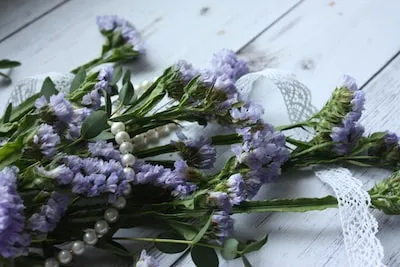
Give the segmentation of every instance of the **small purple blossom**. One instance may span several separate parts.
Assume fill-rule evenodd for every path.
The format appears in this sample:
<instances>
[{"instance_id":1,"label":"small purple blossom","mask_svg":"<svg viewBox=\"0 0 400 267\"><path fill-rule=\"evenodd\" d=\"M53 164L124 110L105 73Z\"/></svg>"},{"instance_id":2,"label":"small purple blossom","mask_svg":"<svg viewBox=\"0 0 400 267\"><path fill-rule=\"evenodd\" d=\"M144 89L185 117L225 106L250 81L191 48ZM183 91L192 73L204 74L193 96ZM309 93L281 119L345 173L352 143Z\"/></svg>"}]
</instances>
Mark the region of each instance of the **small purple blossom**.
<instances>
[{"instance_id":1,"label":"small purple blossom","mask_svg":"<svg viewBox=\"0 0 400 267\"><path fill-rule=\"evenodd\" d=\"M98 142L88 144L89 151L93 156L102 157L103 157L108 160L109 159L113 159L119 161L121 156L119 151L115 149L113 143L108 143L105 141L96 141Z\"/></svg>"},{"instance_id":2,"label":"small purple blossom","mask_svg":"<svg viewBox=\"0 0 400 267\"><path fill-rule=\"evenodd\" d=\"M211 139L201 136L193 139L189 139L182 133L177 133L178 137L180 138L182 142L174 142L172 143L177 144L180 154L184 160L186 160L188 165L196 168L203 169L207 169L212 168L215 162L216 158L216 151L215 147L211 143Z\"/></svg>"},{"instance_id":3,"label":"small purple blossom","mask_svg":"<svg viewBox=\"0 0 400 267\"><path fill-rule=\"evenodd\" d=\"M48 171L46 170L42 167L38 167L37 170L40 174L46 177L51 178L56 180L58 184L65 185L69 184L71 183L74 176L74 172L69 168L63 164L53 169Z\"/></svg>"},{"instance_id":4,"label":"small purple blossom","mask_svg":"<svg viewBox=\"0 0 400 267\"><path fill-rule=\"evenodd\" d=\"M37 100L36 98L35 105L36 109L40 110L41 109L45 108L48 104L48 102L45 96L43 96L39 97Z\"/></svg>"},{"instance_id":5,"label":"small purple blossom","mask_svg":"<svg viewBox=\"0 0 400 267\"><path fill-rule=\"evenodd\" d=\"M86 106L95 110L97 110L101 105L101 96L98 90L96 89L95 89L90 92L86 94L82 97L82 102L81 100L82 105Z\"/></svg>"},{"instance_id":6,"label":"small purple blossom","mask_svg":"<svg viewBox=\"0 0 400 267\"><path fill-rule=\"evenodd\" d=\"M359 90L358 86L357 85L356 80L352 77L348 75L344 75L343 78L343 87L345 87L349 90L351 91L355 91Z\"/></svg>"},{"instance_id":7,"label":"small purple blossom","mask_svg":"<svg viewBox=\"0 0 400 267\"><path fill-rule=\"evenodd\" d=\"M102 68L99 73L98 78L99 81L95 84L95 90L104 90L108 93L112 92L111 91L111 85L110 85L113 75L114 70L111 66L107 66L103 68Z\"/></svg>"},{"instance_id":8,"label":"small purple blossom","mask_svg":"<svg viewBox=\"0 0 400 267\"><path fill-rule=\"evenodd\" d=\"M80 108L74 110L73 120L72 121L68 126L66 137L69 140L74 140L80 137L80 133L82 124L85 119L91 114L92 110L88 108Z\"/></svg>"},{"instance_id":9,"label":"small purple blossom","mask_svg":"<svg viewBox=\"0 0 400 267\"><path fill-rule=\"evenodd\" d=\"M332 128L331 136L332 140L335 144L333 150L337 155L343 155L349 153L356 145L358 141L362 136L364 132L364 127L363 127L355 121L350 118L351 117L346 117L343 122L342 125Z\"/></svg>"},{"instance_id":10,"label":"small purple blossom","mask_svg":"<svg viewBox=\"0 0 400 267\"><path fill-rule=\"evenodd\" d=\"M175 69L179 71L180 77L185 83L187 83L200 74L198 70L193 67L192 64L188 63L187 61L181 60L174 65Z\"/></svg>"},{"instance_id":11,"label":"small purple blossom","mask_svg":"<svg viewBox=\"0 0 400 267\"><path fill-rule=\"evenodd\" d=\"M97 16L96 18L96 22L98 26L101 31L111 31L121 24L121 20L119 17L115 16Z\"/></svg>"},{"instance_id":12,"label":"small purple blossom","mask_svg":"<svg viewBox=\"0 0 400 267\"><path fill-rule=\"evenodd\" d=\"M147 250L142 250L140 257L136 264L136 267L158 267L160 266L156 259L153 257L148 255L146 251Z\"/></svg>"},{"instance_id":13,"label":"small purple blossom","mask_svg":"<svg viewBox=\"0 0 400 267\"><path fill-rule=\"evenodd\" d=\"M230 213L228 213L224 211L218 211L220 212L215 212L212 216L212 231L214 235L219 239L215 240L218 244L222 244L225 240L229 238L233 232L233 220L229 214Z\"/></svg>"},{"instance_id":14,"label":"small purple blossom","mask_svg":"<svg viewBox=\"0 0 400 267\"><path fill-rule=\"evenodd\" d=\"M230 200L230 198L226 192L222 192L218 191L216 192L212 192L208 193L208 198L207 196L208 203L212 205L217 207L223 211L230 213L232 209L232 204Z\"/></svg>"},{"instance_id":15,"label":"small purple blossom","mask_svg":"<svg viewBox=\"0 0 400 267\"><path fill-rule=\"evenodd\" d=\"M33 142L37 145L38 145L43 155L49 158L55 155L57 151L56 147L60 142L60 138L56 133L53 127L47 124L41 124L39 127L38 131L36 133L33 138Z\"/></svg>"},{"instance_id":16,"label":"small purple blossom","mask_svg":"<svg viewBox=\"0 0 400 267\"><path fill-rule=\"evenodd\" d=\"M353 112L357 112L361 114L361 113L364 109L365 99L365 93L362 91L358 90L356 91L355 91L353 95L353 99L351 101L352 106L352 110Z\"/></svg>"},{"instance_id":17,"label":"small purple blossom","mask_svg":"<svg viewBox=\"0 0 400 267\"><path fill-rule=\"evenodd\" d=\"M255 123L260 120L262 115L264 112L264 110L262 106L251 102L248 102L243 106L239 108L233 108L230 110L230 114L233 119L237 121L247 121L250 123Z\"/></svg>"},{"instance_id":18,"label":"small purple blossom","mask_svg":"<svg viewBox=\"0 0 400 267\"><path fill-rule=\"evenodd\" d=\"M47 233L52 231L56 228L57 224L61 219L68 207L68 197L62 194L57 192L53 192L46 204L41 207L40 212L33 214L28 221L29 228L34 231L37 231L43 233Z\"/></svg>"},{"instance_id":19,"label":"small purple blossom","mask_svg":"<svg viewBox=\"0 0 400 267\"><path fill-rule=\"evenodd\" d=\"M0 203L0 255L5 258L14 258L21 255L26 255L28 252L28 247L30 243L30 236L24 233L24 224L25 222L23 201L17 191L17 177L19 170L15 167L5 167L0 173L0 196L1 194Z\"/></svg>"},{"instance_id":20,"label":"small purple blossom","mask_svg":"<svg viewBox=\"0 0 400 267\"><path fill-rule=\"evenodd\" d=\"M67 99L66 101L65 96L63 93L59 93L56 95L52 95L50 98L50 106L52 111L55 115L62 123L67 124L71 122L72 121L73 113L73 109L71 104Z\"/></svg>"},{"instance_id":21,"label":"small purple blossom","mask_svg":"<svg viewBox=\"0 0 400 267\"><path fill-rule=\"evenodd\" d=\"M246 186L242 176L240 173L236 173L238 174L231 175L228 179L226 183L228 187L228 190L230 201L233 205L237 205L244 201L246 198Z\"/></svg>"},{"instance_id":22,"label":"small purple blossom","mask_svg":"<svg viewBox=\"0 0 400 267\"><path fill-rule=\"evenodd\" d=\"M397 134L390 132L386 132L385 136L384 137L384 141L386 146L389 147L393 146L394 145L398 144L399 140L399 136L398 138Z\"/></svg>"},{"instance_id":23,"label":"small purple blossom","mask_svg":"<svg viewBox=\"0 0 400 267\"><path fill-rule=\"evenodd\" d=\"M217 75L226 75L234 82L244 75L248 73L249 69L246 62L238 58L235 52L228 49L224 49L214 54L211 62L213 71L214 70Z\"/></svg>"}]
</instances>

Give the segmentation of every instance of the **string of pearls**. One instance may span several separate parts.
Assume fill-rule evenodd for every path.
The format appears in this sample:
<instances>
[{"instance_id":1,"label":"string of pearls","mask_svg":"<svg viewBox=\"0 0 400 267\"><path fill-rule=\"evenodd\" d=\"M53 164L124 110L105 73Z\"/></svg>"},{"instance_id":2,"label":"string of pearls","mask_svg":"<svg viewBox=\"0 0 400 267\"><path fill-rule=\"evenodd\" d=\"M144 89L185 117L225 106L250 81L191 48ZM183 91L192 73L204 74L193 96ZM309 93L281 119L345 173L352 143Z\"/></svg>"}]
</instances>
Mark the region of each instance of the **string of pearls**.
<instances>
[{"instance_id":1,"label":"string of pearls","mask_svg":"<svg viewBox=\"0 0 400 267\"><path fill-rule=\"evenodd\" d=\"M102 220L97 221L92 229L86 229L84 234L82 240L77 240L72 243L69 249L64 249L60 251L56 257L49 258L45 260L44 265L46 267L58 267L62 264L67 264L71 262L74 255L82 255L85 251L87 246L94 246L100 238L107 234L110 228L110 224L116 223L119 218L119 210L124 209L127 203L126 197L130 195L132 190L131 185L129 185L123 193L123 196L118 197L113 206L106 209ZM134 177L135 173L132 168L136 161L136 157L132 153L135 149L143 147L150 143L156 143L160 137L168 136L170 132L176 129L176 125L173 123L150 130L143 134L138 135L133 138L132 139L126 131L125 124L121 122L114 122L111 126L111 132L115 137L115 142L119 145L119 149L122 155L121 162L124 167L123 171L128 175ZM145 81L138 85L134 86L137 95L141 95L144 91L148 89L151 84L149 81Z\"/></svg>"}]
</instances>

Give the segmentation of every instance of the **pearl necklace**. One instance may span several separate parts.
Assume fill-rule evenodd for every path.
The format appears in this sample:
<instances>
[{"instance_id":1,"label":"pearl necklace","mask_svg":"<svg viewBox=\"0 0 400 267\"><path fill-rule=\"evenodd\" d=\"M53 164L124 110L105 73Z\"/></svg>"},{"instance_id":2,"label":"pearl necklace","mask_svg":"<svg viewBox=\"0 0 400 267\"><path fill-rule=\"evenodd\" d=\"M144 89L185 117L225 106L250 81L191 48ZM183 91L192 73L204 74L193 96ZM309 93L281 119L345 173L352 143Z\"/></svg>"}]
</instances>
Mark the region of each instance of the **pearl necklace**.
<instances>
[{"instance_id":1,"label":"pearl necklace","mask_svg":"<svg viewBox=\"0 0 400 267\"><path fill-rule=\"evenodd\" d=\"M128 187L124 190L123 195L118 197L113 206L106 209L104 213L104 219L97 221L94 225L93 229L86 229L83 237L83 241L79 240L72 242L70 249L61 250L56 257L49 258L45 260L44 265L46 267L58 267L62 264L67 264L71 262L74 255L81 255L86 251L86 245L93 246L99 241L97 240L107 234L110 228L109 224L115 223L119 218L119 210L125 208L127 201L125 197L127 197L131 194L132 188L128 183ZM119 145L119 149L122 155L121 159L121 163L124 167L123 171L129 176L134 177L135 173L132 168L136 161L136 157L131 153L135 150L145 147L150 143L154 144L158 142L160 137L164 137L169 135L171 131L175 130L178 127L173 123L150 130L143 134L136 135L133 139L125 130L126 128L124 123L120 122L115 122L111 124L111 132L115 137L115 142ZM134 86L137 95L143 94L150 86L152 82L144 81L139 85Z\"/></svg>"}]
</instances>

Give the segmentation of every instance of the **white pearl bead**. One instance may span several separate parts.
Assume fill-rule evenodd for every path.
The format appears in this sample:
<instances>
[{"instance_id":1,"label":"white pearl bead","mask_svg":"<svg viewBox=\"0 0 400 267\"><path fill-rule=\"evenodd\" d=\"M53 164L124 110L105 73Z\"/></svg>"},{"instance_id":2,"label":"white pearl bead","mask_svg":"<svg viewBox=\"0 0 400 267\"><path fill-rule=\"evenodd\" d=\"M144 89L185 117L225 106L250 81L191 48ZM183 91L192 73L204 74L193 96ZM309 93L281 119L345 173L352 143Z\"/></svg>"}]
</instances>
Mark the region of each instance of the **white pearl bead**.
<instances>
[{"instance_id":1,"label":"white pearl bead","mask_svg":"<svg viewBox=\"0 0 400 267\"><path fill-rule=\"evenodd\" d=\"M60 262L61 263L63 264L67 264L71 262L72 260L72 255L70 251L66 250L61 250L58 254L58 258Z\"/></svg>"},{"instance_id":2,"label":"white pearl bead","mask_svg":"<svg viewBox=\"0 0 400 267\"><path fill-rule=\"evenodd\" d=\"M118 211L114 208L108 208L105 212L104 216L105 220L109 223L114 223L118 220L119 216L119 215Z\"/></svg>"},{"instance_id":3,"label":"white pearl bead","mask_svg":"<svg viewBox=\"0 0 400 267\"><path fill-rule=\"evenodd\" d=\"M116 143L120 145L124 142L126 142L130 141L130 137L128 133L124 131L122 131L118 132L115 136Z\"/></svg>"},{"instance_id":4,"label":"white pearl bead","mask_svg":"<svg viewBox=\"0 0 400 267\"><path fill-rule=\"evenodd\" d=\"M123 170L124 173L128 178L133 179L135 176L135 172L132 168L128 167L125 167Z\"/></svg>"},{"instance_id":5,"label":"white pearl bead","mask_svg":"<svg viewBox=\"0 0 400 267\"><path fill-rule=\"evenodd\" d=\"M120 122L114 122L111 127L111 133L115 135L119 132L124 131L125 131L125 127L124 123Z\"/></svg>"},{"instance_id":6,"label":"white pearl bead","mask_svg":"<svg viewBox=\"0 0 400 267\"><path fill-rule=\"evenodd\" d=\"M122 209L125 208L126 204L127 204L127 200L123 197L122 196L118 197L115 203L114 202L114 206L118 209Z\"/></svg>"},{"instance_id":7,"label":"white pearl bead","mask_svg":"<svg viewBox=\"0 0 400 267\"><path fill-rule=\"evenodd\" d=\"M157 132L153 129L149 130L147 133L146 131L145 137L148 142L153 142L157 141L158 135L157 137Z\"/></svg>"},{"instance_id":8,"label":"white pearl bead","mask_svg":"<svg viewBox=\"0 0 400 267\"><path fill-rule=\"evenodd\" d=\"M129 142L124 142L120 145L119 149L122 154L125 154L132 153L133 149L133 145L132 143L128 141Z\"/></svg>"},{"instance_id":9,"label":"white pearl bead","mask_svg":"<svg viewBox=\"0 0 400 267\"><path fill-rule=\"evenodd\" d=\"M89 245L95 245L97 243L98 239L96 233L93 229L88 229L84 235L83 239L85 243L87 243Z\"/></svg>"},{"instance_id":10,"label":"white pearl bead","mask_svg":"<svg viewBox=\"0 0 400 267\"><path fill-rule=\"evenodd\" d=\"M59 265L58 261L54 258L50 258L46 259L46 260L44 264L44 267L59 267Z\"/></svg>"},{"instance_id":11,"label":"white pearl bead","mask_svg":"<svg viewBox=\"0 0 400 267\"><path fill-rule=\"evenodd\" d=\"M158 128L157 127L158 136L160 137L164 137L168 135L169 133L169 129L168 125L164 125L166 126L162 126Z\"/></svg>"},{"instance_id":12,"label":"white pearl bead","mask_svg":"<svg viewBox=\"0 0 400 267\"><path fill-rule=\"evenodd\" d=\"M136 160L136 158L131 154L126 154L121 157L121 163L125 166L133 166L135 164Z\"/></svg>"},{"instance_id":13,"label":"white pearl bead","mask_svg":"<svg viewBox=\"0 0 400 267\"><path fill-rule=\"evenodd\" d=\"M104 220L99 220L101 221L97 221L94 227L95 231L99 234L101 235L105 235L108 232L109 228L109 227L106 221Z\"/></svg>"},{"instance_id":14,"label":"white pearl bead","mask_svg":"<svg viewBox=\"0 0 400 267\"><path fill-rule=\"evenodd\" d=\"M133 141L135 145L144 143L144 136L140 134L138 135L136 135L133 139Z\"/></svg>"},{"instance_id":15,"label":"white pearl bead","mask_svg":"<svg viewBox=\"0 0 400 267\"><path fill-rule=\"evenodd\" d=\"M132 188L130 184L127 184L127 186L125 190L123 191L123 195L126 196L130 196L130 195L132 192ZM124 167L124 173L125 171L126 167L125 169ZM130 169L134 172L131 168L128 169Z\"/></svg>"},{"instance_id":16,"label":"white pearl bead","mask_svg":"<svg viewBox=\"0 0 400 267\"><path fill-rule=\"evenodd\" d=\"M85 246L84 242L80 241L77 241L73 242L71 249L74 254L77 255L82 255L85 251Z\"/></svg>"}]
</instances>

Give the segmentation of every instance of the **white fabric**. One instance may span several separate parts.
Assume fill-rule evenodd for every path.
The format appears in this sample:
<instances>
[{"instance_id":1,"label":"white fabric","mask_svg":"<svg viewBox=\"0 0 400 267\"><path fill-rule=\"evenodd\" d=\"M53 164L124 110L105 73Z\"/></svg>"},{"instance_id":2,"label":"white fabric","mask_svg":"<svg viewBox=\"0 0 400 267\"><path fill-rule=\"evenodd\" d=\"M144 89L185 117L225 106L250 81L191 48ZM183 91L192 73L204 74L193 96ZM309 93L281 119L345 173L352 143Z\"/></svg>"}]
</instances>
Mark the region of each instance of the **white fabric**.
<instances>
[{"instance_id":1,"label":"white fabric","mask_svg":"<svg viewBox=\"0 0 400 267\"><path fill-rule=\"evenodd\" d=\"M352 176L349 170L342 168L316 171L316 175L324 182L331 186L338 199L339 205L339 211L344 239L345 246L350 266L357 267L375 267L386 266L382 263L383 255L383 248L376 236L378 229L377 221L369 211L369 207L371 202L368 192L362 189L360 181ZM266 113L263 119L268 122L281 125L289 121L293 123L304 121L316 112L316 108L312 106L310 90L296 79L295 75L277 70L269 69L257 73L253 73L243 76L236 84L240 92L244 95L248 95L249 99L259 103L261 101L265 103ZM303 131L291 132L296 138L304 140L308 139L310 135ZM277 116L273 113L275 109L281 111L283 105L279 98L282 100L287 108L288 113L286 118L282 113ZM278 90L282 96L276 95L272 97L273 101L266 99L270 93Z\"/></svg>"},{"instance_id":2,"label":"white fabric","mask_svg":"<svg viewBox=\"0 0 400 267\"><path fill-rule=\"evenodd\" d=\"M369 212L369 208L371 201L369 194L362 188L362 184L360 180L352 176L351 172L345 168L336 168L316 171L316 175L324 182L331 186L338 200L339 208L339 213L341 220L346 250L348 256L349 264L355 267L378 267L387 266L382 263L384 255L383 248L379 240L376 236L378 229L378 224L373 215Z\"/></svg>"}]
</instances>

